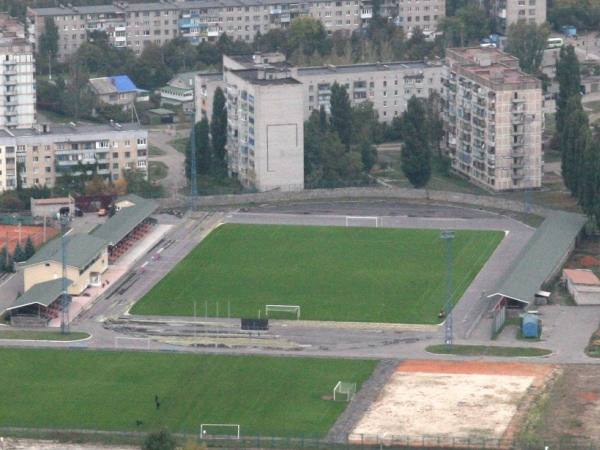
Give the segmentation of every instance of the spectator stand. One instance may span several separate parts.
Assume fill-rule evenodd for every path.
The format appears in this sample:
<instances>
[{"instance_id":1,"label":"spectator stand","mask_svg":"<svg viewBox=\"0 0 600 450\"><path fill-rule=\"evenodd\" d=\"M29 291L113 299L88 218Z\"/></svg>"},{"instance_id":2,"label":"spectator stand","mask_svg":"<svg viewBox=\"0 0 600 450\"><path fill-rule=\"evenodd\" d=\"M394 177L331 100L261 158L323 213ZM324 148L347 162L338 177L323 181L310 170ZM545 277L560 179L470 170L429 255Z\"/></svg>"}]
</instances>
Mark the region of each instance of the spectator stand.
<instances>
[{"instance_id":1,"label":"spectator stand","mask_svg":"<svg viewBox=\"0 0 600 450\"><path fill-rule=\"evenodd\" d=\"M35 285L15 300L15 302L6 310L10 315L10 319L11 325L22 326L47 326L50 320L59 317L61 310L62 278L52 280L40 283ZM73 284L70 279L68 285Z\"/></svg>"}]
</instances>

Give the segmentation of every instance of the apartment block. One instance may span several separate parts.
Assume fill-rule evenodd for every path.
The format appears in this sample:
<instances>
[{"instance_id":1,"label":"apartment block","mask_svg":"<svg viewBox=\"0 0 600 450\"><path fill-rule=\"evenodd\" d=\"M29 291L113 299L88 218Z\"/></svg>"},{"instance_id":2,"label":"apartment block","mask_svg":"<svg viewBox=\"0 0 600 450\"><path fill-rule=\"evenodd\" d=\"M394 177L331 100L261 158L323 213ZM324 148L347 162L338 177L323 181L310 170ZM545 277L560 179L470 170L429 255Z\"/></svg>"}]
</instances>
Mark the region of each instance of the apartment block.
<instances>
[{"instance_id":1,"label":"apartment block","mask_svg":"<svg viewBox=\"0 0 600 450\"><path fill-rule=\"evenodd\" d=\"M442 90L441 80L442 68L441 62L433 63L419 61L415 62L396 62L372 64L359 64L340 66L308 67L297 69L297 79L302 82L304 94L304 116L307 120L312 111L322 106L329 112L330 105L331 85L336 82L346 88L353 107L367 99L374 104L374 108L378 111L380 122L391 122L393 118L401 115L406 108L408 100L414 95L420 98L427 98L431 93Z\"/></svg>"},{"instance_id":2,"label":"apartment block","mask_svg":"<svg viewBox=\"0 0 600 450\"><path fill-rule=\"evenodd\" d=\"M265 191L276 189L289 190L302 190L304 186L304 172L303 95L301 82L293 77L294 71L287 67L266 64L259 67L248 69L226 69L223 76L228 112L228 137L227 144L229 173L238 179L244 187Z\"/></svg>"},{"instance_id":3,"label":"apartment block","mask_svg":"<svg viewBox=\"0 0 600 450\"><path fill-rule=\"evenodd\" d=\"M493 48L479 48L447 49L444 76L445 95L444 116L448 153L452 162L452 169L472 182L490 191L499 191L532 189L541 187L542 169L542 135L544 119L543 115L541 81L519 70L518 59Z\"/></svg>"},{"instance_id":4,"label":"apartment block","mask_svg":"<svg viewBox=\"0 0 600 450\"><path fill-rule=\"evenodd\" d=\"M546 21L547 7L547 0L493 0L491 6L491 13L496 17L498 25L498 31L503 34L506 35L509 26L519 20L523 19L532 24L540 25Z\"/></svg>"},{"instance_id":5,"label":"apartment block","mask_svg":"<svg viewBox=\"0 0 600 450\"><path fill-rule=\"evenodd\" d=\"M11 129L32 127L35 121L34 61L31 47L24 38L24 25L19 23L16 19L12 18L6 13L0 13L0 127Z\"/></svg>"},{"instance_id":6,"label":"apartment block","mask_svg":"<svg viewBox=\"0 0 600 450\"><path fill-rule=\"evenodd\" d=\"M16 188L16 176L20 176L23 187L39 185L53 186L58 178L66 173L79 175L84 171L89 174L95 173L107 180L117 181L122 175L122 170L136 167L145 172L147 171L147 130L137 124L131 123L121 125L113 123L112 125L41 125L33 128L12 130L4 129L0 130L0 190L8 190Z\"/></svg>"},{"instance_id":7,"label":"apartment block","mask_svg":"<svg viewBox=\"0 0 600 450\"><path fill-rule=\"evenodd\" d=\"M35 47L45 30L45 18L53 18L59 30L59 43L58 60L63 61L89 39L92 30L106 31L111 46L131 48L139 56L145 44L151 42L161 45L178 36L183 36L194 44L205 41L215 41L223 33L237 40L252 41L257 32L265 33L272 29L286 29L294 18L309 17L321 20L328 34L338 31L350 32L366 28L372 16L372 0L313 1L281 0L222 0L215 2L210 0L186 1L164 1L160 2L131 4L125 1L117 1L110 5L77 7L61 5L51 8L27 8L27 28L29 43ZM398 25L404 27L409 35L417 25L425 31L434 31L438 21L444 14L444 0L382 0L379 14Z\"/></svg>"},{"instance_id":8,"label":"apartment block","mask_svg":"<svg viewBox=\"0 0 600 450\"><path fill-rule=\"evenodd\" d=\"M233 57L224 56L224 70L236 70L256 68L266 64L291 71L293 77L302 83L303 97L303 116L306 121L314 109L319 109L322 105L328 113L330 108L331 85L336 82L346 87L353 107L367 100L372 102L379 115L380 121L388 123L405 111L409 99L414 95L420 98L427 98L432 92L444 92L441 80L443 68L441 61L423 61L344 65L297 68L285 61L285 55L278 53L256 53L245 55L237 55ZM210 118L212 111L212 96L217 86L225 87L222 74L208 73L199 73L196 78L196 110Z\"/></svg>"}]
</instances>

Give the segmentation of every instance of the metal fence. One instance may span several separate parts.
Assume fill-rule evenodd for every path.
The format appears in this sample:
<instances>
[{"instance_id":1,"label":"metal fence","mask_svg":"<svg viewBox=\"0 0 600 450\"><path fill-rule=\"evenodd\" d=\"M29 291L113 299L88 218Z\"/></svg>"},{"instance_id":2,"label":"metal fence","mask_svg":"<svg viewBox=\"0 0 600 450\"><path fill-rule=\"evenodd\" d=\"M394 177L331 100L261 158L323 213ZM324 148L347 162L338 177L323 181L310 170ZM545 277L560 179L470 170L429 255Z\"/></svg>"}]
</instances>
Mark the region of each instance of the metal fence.
<instances>
[{"instance_id":1,"label":"metal fence","mask_svg":"<svg viewBox=\"0 0 600 450\"><path fill-rule=\"evenodd\" d=\"M555 440L531 439L527 440L515 439L502 439L479 437L425 436L402 436L353 434L330 437L316 437L309 435L299 437L253 436L213 436L201 435L199 430L171 430L175 438L182 442L193 440L206 443L209 448L242 449L321 450L374 450L391 449L460 449L545 450L600 450L598 443L582 438ZM0 427L0 434L5 437L11 437L27 439L42 439L68 443L86 443L91 442L120 445L140 445L150 433L158 430L145 430L143 424L138 431L116 431L40 428Z\"/></svg>"}]
</instances>

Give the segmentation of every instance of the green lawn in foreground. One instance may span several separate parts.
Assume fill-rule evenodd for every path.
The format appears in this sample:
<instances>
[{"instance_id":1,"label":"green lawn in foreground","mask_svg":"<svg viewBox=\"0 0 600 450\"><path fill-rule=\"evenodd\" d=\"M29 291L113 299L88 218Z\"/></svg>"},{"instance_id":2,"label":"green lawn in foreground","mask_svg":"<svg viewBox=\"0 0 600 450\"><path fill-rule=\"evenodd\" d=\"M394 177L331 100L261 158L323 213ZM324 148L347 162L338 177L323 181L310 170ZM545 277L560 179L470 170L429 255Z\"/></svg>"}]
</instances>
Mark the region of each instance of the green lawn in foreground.
<instances>
[{"instance_id":1,"label":"green lawn in foreground","mask_svg":"<svg viewBox=\"0 0 600 450\"><path fill-rule=\"evenodd\" d=\"M243 435L283 436L324 435L348 404L322 400L323 395L331 394L336 383L341 380L358 382L358 388L371 374L378 361L212 355L200 355L130 352L111 352L66 350L0 349L0 377L3 381L3 406L0 410L0 427L45 427L112 430L134 430L138 419L145 423L140 431L154 431L163 425L175 432L197 433L202 423L221 423L240 424ZM160 410L155 409L154 396L159 395Z\"/></svg>"},{"instance_id":2,"label":"green lawn in foreground","mask_svg":"<svg viewBox=\"0 0 600 450\"><path fill-rule=\"evenodd\" d=\"M192 316L194 301L199 315L216 316L218 301L220 317L227 316L229 306L231 317L256 317L260 310L263 318L266 304L300 305L302 319L317 320L406 323L436 323L438 313L445 303L446 244L440 237L440 230L343 227L323 227L226 224L217 228L131 309L133 314ZM453 242L453 298L459 299L503 238L503 232L469 231L456 230ZM291 313L280 313L277 317L294 318Z\"/></svg>"},{"instance_id":3,"label":"green lawn in foreground","mask_svg":"<svg viewBox=\"0 0 600 450\"><path fill-rule=\"evenodd\" d=\"M68 334L65 334L60 331L40 331L18 330L0 330L0 340L33 340L56 341L74 341L86 339L90 337L90 334L83 332L72 332Z\"/></svg>"}]
</instances>

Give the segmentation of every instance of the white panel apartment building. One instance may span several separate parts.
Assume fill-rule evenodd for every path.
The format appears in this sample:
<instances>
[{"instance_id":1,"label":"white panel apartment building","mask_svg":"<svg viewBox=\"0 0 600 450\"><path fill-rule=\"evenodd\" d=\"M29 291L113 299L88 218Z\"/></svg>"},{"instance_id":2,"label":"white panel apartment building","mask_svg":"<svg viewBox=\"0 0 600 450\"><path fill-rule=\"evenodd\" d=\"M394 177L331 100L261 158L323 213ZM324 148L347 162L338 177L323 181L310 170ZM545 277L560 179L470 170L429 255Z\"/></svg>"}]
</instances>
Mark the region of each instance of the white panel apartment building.
<instances>
[{"instance_id":1,"label":"white panel apartment building","mask_svg":"<svg viewBox=\"0 0 600 450\"><path fill-rule=\"evenodd\" d=\"M31 127L35 122L34 63L31 47L24 38L24 26L4 13L0 13L0 127L11 129Z\"/></svg>"},{"instance_id":2,"label":"white panel apartment building","mask_svg":"<svg viewBox=\"0 0 600 450\"><path fill-rule=\"evenodd\" d=\"M329 112L330 104L331 85L336 81L346 87L353 107L368 99L373 105L378 112L380 121L389 123L406 109L408 100L414 95L420 98L427 98L433 91L444 92L441 80L443 67L441 62L394 62L379 64L362 64L297 68L285 62L285 56L277 53L265 54L258 53L253 55L237 55L233 57L224 56L224 67L236 69L255 68L257 64L267 63L278 67L293 70L293 76L302 83L303 97L303 116L306 121L313 110L323 106ZM207 73L196 76L196 109L210 118L212 114L212 95L217 86L225 87L219 74Z\"/></svg>"},{"instance_id":3,"label":"white panel apartment building","mask_svg":"<svg viewBox=\"0 0 600 450\"><path fill-rule=\"evenodd\" d=\"M494 48L447 49L447 64L444 75L445 97L444 119L446 132L448 151L452 161L452 169L481 187L491 191L505 191L540 187L542 174L542 143L543 121L541 81L520 71L517 59Z\"/></svg>"},{"instance_id":4,"label":"white panel apartment building","mask_svg":"<svg viewBox=\"0 0 600 450\"><path fill-rule=\"evenodd\" d=\"M89 38L89 32L96 30L106 31L111 46L131 48L139 56L145 43L150 42L162 45L177 36L182 36L195 44L204 41L214 41L224 32L236 40L253 41L256 32L266 33L271 29L287 28L293 19L301 17L311 17L322 21L328 34L338 31L350 32L365 28L372 16L372 0L303 1L293 0L221 0L217 2L207 0L178 2L174 0L161 2L129 4L125 1L118 1L110 5L77 7L61 5L53 8L27 8L27 28L29 42L35 47L44 31L46 17L52 17L57 25L59 34L59 45L58 60L63 61ZM380 11L382 16L405 28L409 35L416 25L425 31L434 31L438 22L445 14L445 0L382 0Z\"/></svg>"},{"instance_id":5,"label":"white panel apartment building","mask_svg":"<svg viewBox=\"0 0 600 450\"><path fill-rule=\"evenodd\" d=\"M114 181L123 175L121 170L136 167L143 171L147 171L147 145L148 131L137 124L89 125L41 125L35 128L11 130L0 130L0 190L10 190L16 187L17 166L24 169L19 173L24 187L39 185L53 186L57 178L67 171L74 175L79 175L83 171L89 172L94 165L97 174L106 180Z\"/></svg>"},{"instance_id":6,"label":"white panel apartment building","mask_svg":"<svg viewBox=\"0 0 600 450\"><path fill-rule=\"evenodd\" d=\"M358 64L352 65L298 68L298 78L303 84L305 104L304 109L304 116L307 120L313 109L319 109L322 105L329 113L330 103L331 85L335 82L345 86L353 106L367 100L371 101L378 112L380 121L385 122L390 122L405 110L409 99L414 95L420 98L426 98L435 91L440 92L442 87L441 83L442 63L418 62L396 62L380 64Z\"/></svg>"},{"instance_id":7,"label":"white panel apartment building","mask_svg":"<svg viewBox=\"0 0 600 450\"><path fill-rule=\"evenodd\" d=\"M294 70L266 64L261 67L235 70L226 67L224 79L228 113L228 169L231 175L237 177L244 187L266 191L274 189L293 190L302 190L304 186L304 169L303 100L302 84L293 77Z\"/></svg>"},{"instance_id":8,"label":"white panel apartment building","mask_svg":"<svg viewBox=\"0 0 600 450\"><path fill-rule=\"evenodd\" d=\"M509 26L521 19L525 19L528 23L540 25L546 21L547 7L547 0L492 0L491 12L497 20L499 30L498 31L505 35Z\"/></svg>"}]
</instances>

